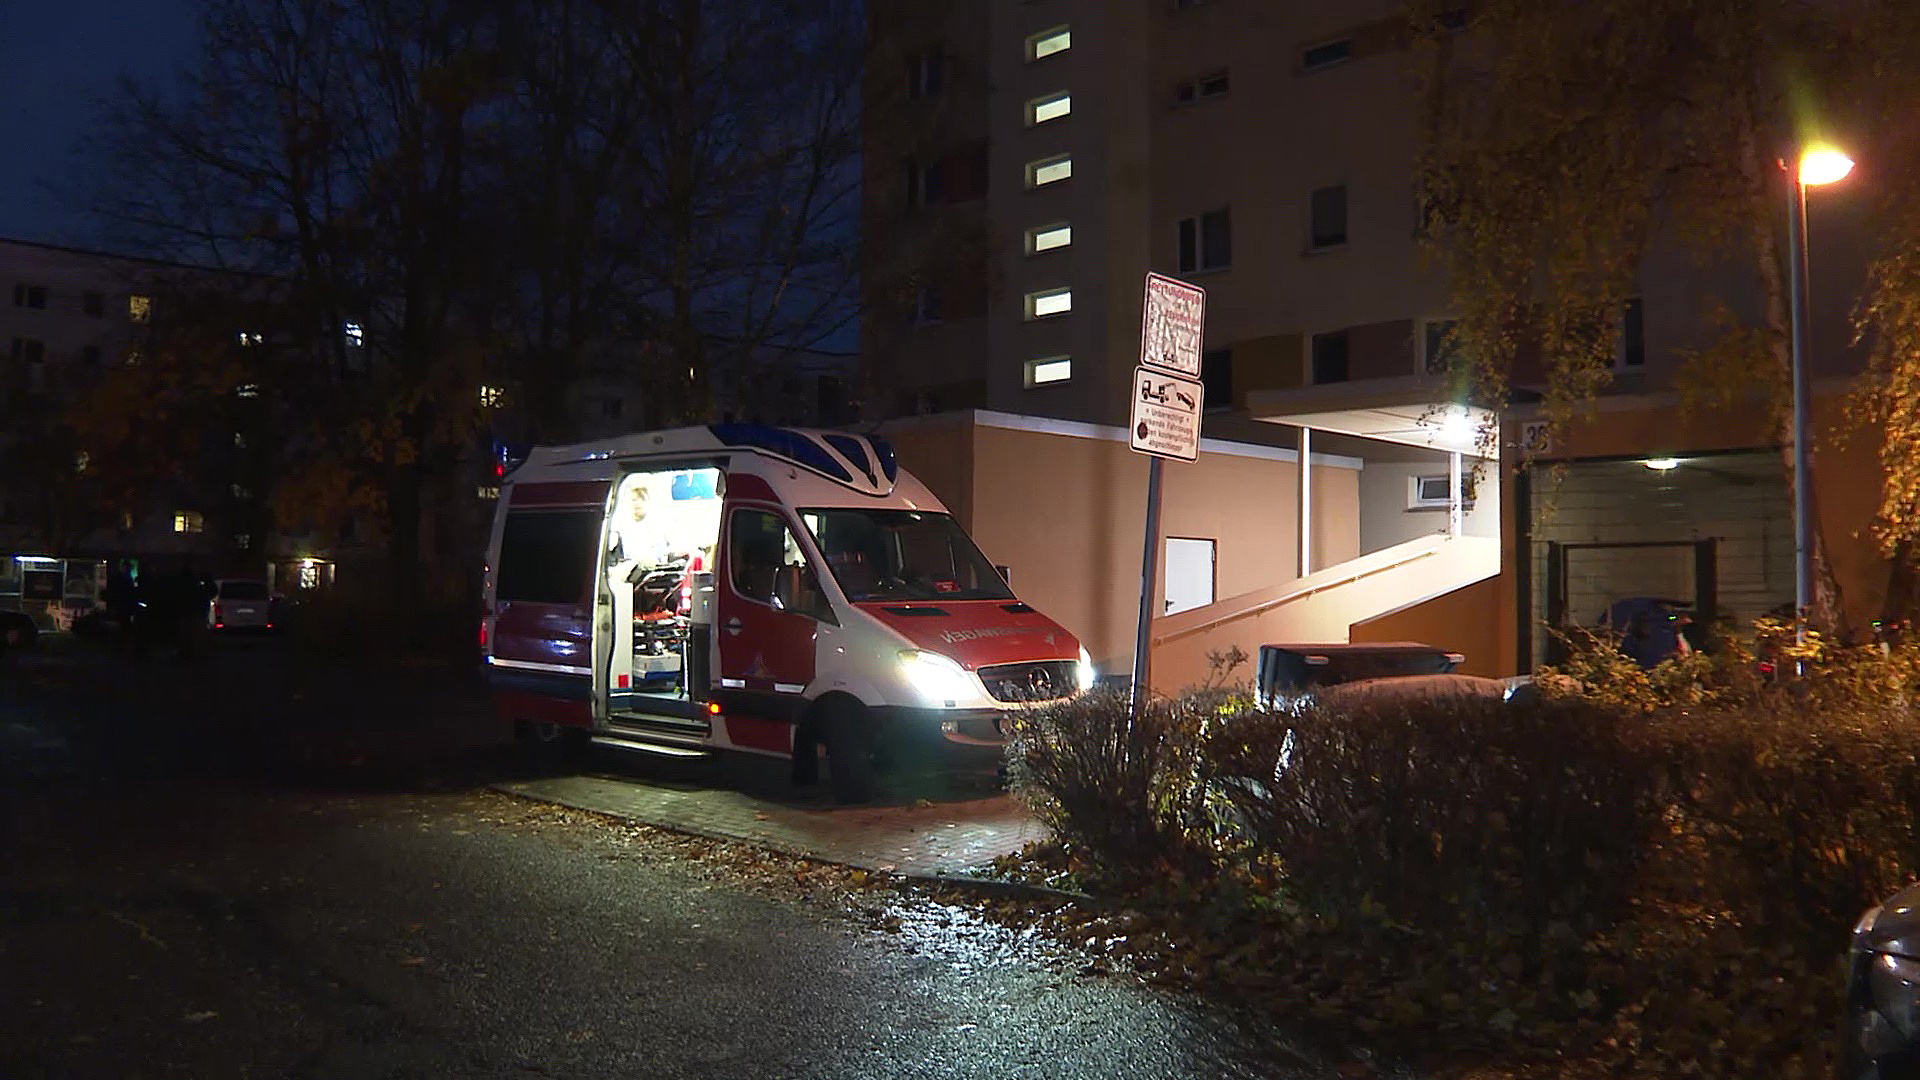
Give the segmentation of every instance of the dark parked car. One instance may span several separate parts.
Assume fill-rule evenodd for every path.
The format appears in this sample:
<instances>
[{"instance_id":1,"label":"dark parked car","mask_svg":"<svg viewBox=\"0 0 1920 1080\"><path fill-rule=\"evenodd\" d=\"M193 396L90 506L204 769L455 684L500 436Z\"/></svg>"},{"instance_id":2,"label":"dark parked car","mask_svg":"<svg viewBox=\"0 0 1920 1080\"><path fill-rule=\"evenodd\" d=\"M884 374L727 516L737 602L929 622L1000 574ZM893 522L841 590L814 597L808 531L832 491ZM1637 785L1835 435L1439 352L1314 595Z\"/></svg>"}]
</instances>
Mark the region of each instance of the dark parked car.
<instances>
[{"instance_id":1,"label":"dark parked car","mask_svg":"<svg viewBox=\"0 0 1920 1080\"><path fill-rule=\"evenodd\" d=\"M1839 1080L1917 1080L1920 1076L1920 886L1910 886L1863 915L1854 930L1848 965L1846 1011L1836 1075Z\"/></svg>"}]
</instances>

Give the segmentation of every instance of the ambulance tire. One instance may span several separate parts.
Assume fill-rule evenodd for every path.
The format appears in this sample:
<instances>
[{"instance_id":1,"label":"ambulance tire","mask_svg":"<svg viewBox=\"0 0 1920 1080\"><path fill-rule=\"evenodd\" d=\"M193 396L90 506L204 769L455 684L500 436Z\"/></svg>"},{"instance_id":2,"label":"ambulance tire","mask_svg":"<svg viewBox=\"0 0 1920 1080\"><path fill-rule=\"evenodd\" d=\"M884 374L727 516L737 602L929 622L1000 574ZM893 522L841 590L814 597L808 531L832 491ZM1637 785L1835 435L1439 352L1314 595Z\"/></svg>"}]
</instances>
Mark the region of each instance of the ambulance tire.
<instances>
[{"instance_id":1,"label":"ambulance tire","mask_svg":"<svg viewBox=\"0 0 1920 1080\"><path fill-rule=\"evenodd\" d=\"M839 803L866 803L874 798L874 743L871 717L864 706L851 700L829 700L822 707L832 794Z\"/></svg>"},{"instance_id":2,"label":"ambulance tire","mask_svg":"<svg viewBox=\"0 0 1920 1080\"><path fill-rule=\"evenodd\" d=\"M576 767L585 759L590 748L590 733L582 728L521 720L516 725L516 739L523 765L535 775L547 775L564 772Z\"/></svg>"}]
</instances>

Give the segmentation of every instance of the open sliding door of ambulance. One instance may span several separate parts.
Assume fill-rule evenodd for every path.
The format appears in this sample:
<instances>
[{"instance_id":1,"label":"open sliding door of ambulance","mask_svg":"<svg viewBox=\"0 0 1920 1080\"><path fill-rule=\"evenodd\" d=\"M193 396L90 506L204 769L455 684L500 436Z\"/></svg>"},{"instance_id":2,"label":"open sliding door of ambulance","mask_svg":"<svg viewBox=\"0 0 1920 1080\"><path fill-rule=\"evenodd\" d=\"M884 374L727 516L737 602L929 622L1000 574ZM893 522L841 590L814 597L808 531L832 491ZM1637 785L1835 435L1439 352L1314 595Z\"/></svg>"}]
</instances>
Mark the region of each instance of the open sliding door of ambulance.
<instances>
[{"instance_id":1,"label":"open sliding door of ambulance","mask_svg":"<svg viewBox=\"0 0 1920 1080\"><path fill-rule=\"evenodd\" d=\"M491 680L500 711L511 721L589 727L604 709L604 698L596 690L595 607L599 594L598 579L611 481L595 480L517 483L509 487L493 598Z\"/></svg>"}]
</instances>

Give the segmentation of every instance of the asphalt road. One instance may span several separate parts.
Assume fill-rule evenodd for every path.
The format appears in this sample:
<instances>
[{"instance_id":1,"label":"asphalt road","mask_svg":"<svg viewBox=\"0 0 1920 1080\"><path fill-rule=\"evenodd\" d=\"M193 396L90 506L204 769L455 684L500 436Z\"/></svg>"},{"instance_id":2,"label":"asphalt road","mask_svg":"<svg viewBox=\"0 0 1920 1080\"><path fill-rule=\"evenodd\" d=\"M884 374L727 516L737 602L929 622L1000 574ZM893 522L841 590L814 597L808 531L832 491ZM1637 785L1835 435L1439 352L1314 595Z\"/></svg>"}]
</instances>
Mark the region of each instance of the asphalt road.
<instances>
[{"instance_id":1,"label":"asphalt road","mask_svg":"<svg viewBox=\"0 0 1920 1080\"><path fill-rule=\"evenodd\" d=\"M803 886L777 861L512 799L474 786L496 768L466 686L453 679L259 661L258 650L217 654L195 671L102 656L7 657L0 680L0 1076L571 1077L1266 1077L1322 1075L1280 1035L1206 1002L1083 971L1082 960L956 908L883 890Z\"/></svg>"}]
</instances>

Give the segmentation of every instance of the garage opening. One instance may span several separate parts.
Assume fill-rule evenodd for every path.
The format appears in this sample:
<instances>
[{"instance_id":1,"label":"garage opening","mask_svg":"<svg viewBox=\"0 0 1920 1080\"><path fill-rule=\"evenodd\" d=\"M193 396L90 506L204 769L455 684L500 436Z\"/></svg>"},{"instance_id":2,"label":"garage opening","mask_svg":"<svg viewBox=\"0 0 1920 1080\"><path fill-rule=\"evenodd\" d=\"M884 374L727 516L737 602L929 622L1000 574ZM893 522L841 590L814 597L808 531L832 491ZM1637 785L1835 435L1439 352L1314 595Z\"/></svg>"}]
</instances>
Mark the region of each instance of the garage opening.
<instances>
[{"instance_id":1,"label":"garage opening","mask_svg":"<svg viewBox=\"0 0 1920 1080\"><path fill-rule=\"evenodd\" d=\"M1779 454L1760 451L1678 458L1593 460L1540 464L1529 470L1525 547L1529 550L1527 612L1531 634L1523 639L1522 669L1563 657L1551 627L1599 628L1609 616L1635 607L1628 601L1650 601L1683 614L1700 631L1718 617L1743 627L1793 601L1792 510Z\"/></svg>"}]
</instances>

